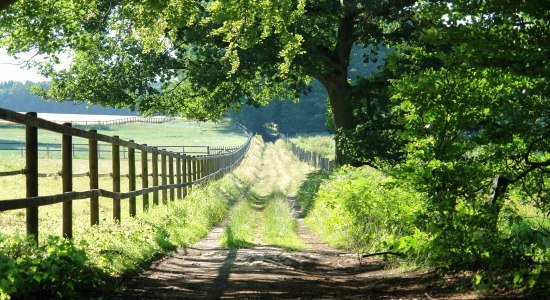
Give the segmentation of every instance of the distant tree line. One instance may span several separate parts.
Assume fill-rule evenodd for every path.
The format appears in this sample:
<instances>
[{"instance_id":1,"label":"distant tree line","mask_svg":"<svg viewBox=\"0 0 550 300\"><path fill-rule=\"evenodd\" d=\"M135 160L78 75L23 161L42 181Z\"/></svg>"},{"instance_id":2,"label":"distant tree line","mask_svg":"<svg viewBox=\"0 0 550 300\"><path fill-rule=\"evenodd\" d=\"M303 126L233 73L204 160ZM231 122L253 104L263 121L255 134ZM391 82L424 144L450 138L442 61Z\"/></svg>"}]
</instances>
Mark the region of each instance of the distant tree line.
<instances>
[{"instance_id":1,"label":"distant tree line","mask_svg":"<svg viewBox=\"0 0 550 300\"><path fill-rule=\"evenodd\" d=\"M46 100L38 96L33 94L29 87L37 85L47 88L49 83L37 83L28 81L24 83L15 81L10 81L6 82L0 82L0 107L11 110L24 112L31 111L43 113L60 113L83 114L125 115L135 115L136 113L126 109L122 109L108 108L96 105L91 105L86 102L78 103L71 101L64 101L60 102L53 100Z\"/></svg>"},{"instance_id":2,"label":"distant tree line","mask_svg":"<svg viewBox=\"0 0 550 300\"><path fill-rule=\"evenodd\" d=\"M251 106L244 106L238 111L232 111L227 115L234 121L242 124L251 131L260 134L265 138L278 133L308 133L327 132L329 128L326 121L327 117L326 92L318 82L314 82L311 87L311 91L307 94L301 95L299 103L288 100L270 101L269 105L257 107Z\"/></svg>"}]
</instances>

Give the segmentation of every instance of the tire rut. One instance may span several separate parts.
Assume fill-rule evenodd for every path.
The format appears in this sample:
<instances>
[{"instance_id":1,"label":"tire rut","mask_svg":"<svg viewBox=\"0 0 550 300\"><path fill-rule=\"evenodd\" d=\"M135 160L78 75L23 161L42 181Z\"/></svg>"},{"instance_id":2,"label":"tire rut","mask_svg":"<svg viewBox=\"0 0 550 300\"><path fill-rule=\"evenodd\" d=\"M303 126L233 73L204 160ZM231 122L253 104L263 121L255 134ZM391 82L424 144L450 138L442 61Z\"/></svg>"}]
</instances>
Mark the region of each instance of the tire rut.
<instances>
[{"instance_id":1,"label":"tire rut","mask_svg":"<svg viewBox=\"0 0 550 300\"><path fill-rule=\"evenodd\" d=\"M354 255L333 249L316 238L305 225L301 212L293 196L288 196L287 201L294 209L294 214L297 220L297 231L306 246L303 250L289 252L277 247L266 245L233 250L220 248L220 238L226 224L222 223L214 228L206 237L192 247L179 249L170 255L156 262L140 275L127 281L124 290L110 298L121 299L167 299L282 298L329 299L340 298L353 299L384 298L434 298L438 297L466 299L478 297L475 293L457 293L454 287L433 289L432 286L437 279L434 273L406 272L394 269L388 269L384 260L373 258L359 263ZM282 153L265 153L274 149L264 149L262 167L266 166L265 159L272 159L276 166L272 176L266 176L264 170L258 172L257 177L262 184L276 185L278 176L287 177L281 182L286 190L291 184L281 161Z\"/></svg>"}]
</instances>

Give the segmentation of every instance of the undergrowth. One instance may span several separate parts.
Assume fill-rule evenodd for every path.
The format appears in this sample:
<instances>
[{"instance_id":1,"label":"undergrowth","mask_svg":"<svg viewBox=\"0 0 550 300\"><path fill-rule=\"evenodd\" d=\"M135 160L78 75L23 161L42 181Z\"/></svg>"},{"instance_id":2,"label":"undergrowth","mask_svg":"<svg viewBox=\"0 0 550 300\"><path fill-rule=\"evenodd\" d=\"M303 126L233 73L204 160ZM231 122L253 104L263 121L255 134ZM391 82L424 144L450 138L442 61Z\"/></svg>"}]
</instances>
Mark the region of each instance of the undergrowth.
<instances>
[{"instance_id":1,"label":"undergrowth","mask_svg":"<svg viewBox=\"0 0 550 300\"><path fill-rule=\"evenodd\" d=\"M306 221L315 232L319 233L321 237L331 245L353 251L360 257L366 253L382 251L392 251L396 253L405 251L409 252L413 249L403 249L403 238L414 236L416 231L414 216L423 209L419 196L410 190L396 184L393 179L369 167L354 168L344 167L333 175L320 186L313 203L307 198L315 195L313 191L327 174L320 172L313 176L304 187L300 203L308 207Z\"/></svg>"},{"instance_id":2,"label":"undergrowth","mask_svg":"<svg viewBox=\"0 0 550 300\"><path fill-rule=\"evenodd\" d=\"M318 171L310 174L301 186L297 199L306 214L306 222L323 240L334 246L354 251L360 258L369 253L380 253L403 266L427 267L435 269L445 274L460 273L471 274L472 285L480 289L504 288L525 290L548 288L550 279L550 220L534 207L522 203L512 191L500 215L498 229L496 233L482 226L483 204L465 202L459 199L449 223L443 229L435 226L433 211L429 209L427 198L405 182L368 167L344 167L332 174Z\"/></svg>"},{"instance_id":3,"label":"undergrowth","mask_svg":"<svg viewBox=\"0 0 550 300\"><path fill-rule=\"evenodd\" d=\"M255 167L252 160L246 159L237 170L220 180L193 187L189 194L182 200L177 200L164 205L151 207L148 212L125 220L121 224L109 221L90 227L83 233L70 240L49 236L42 238L38 244L27 237L16 233L0 235L0 300L13 296L17 298L40 297L75 298L79 295L106 293L117 286L116 278L139 272L144 265L159 255L180 247L186 247L196 242L210 231L213 225L222 221L232 203L237 202L243 195L249 170ZM256 142L247 157L254 157Z\"/></svg>"}]
</instances>

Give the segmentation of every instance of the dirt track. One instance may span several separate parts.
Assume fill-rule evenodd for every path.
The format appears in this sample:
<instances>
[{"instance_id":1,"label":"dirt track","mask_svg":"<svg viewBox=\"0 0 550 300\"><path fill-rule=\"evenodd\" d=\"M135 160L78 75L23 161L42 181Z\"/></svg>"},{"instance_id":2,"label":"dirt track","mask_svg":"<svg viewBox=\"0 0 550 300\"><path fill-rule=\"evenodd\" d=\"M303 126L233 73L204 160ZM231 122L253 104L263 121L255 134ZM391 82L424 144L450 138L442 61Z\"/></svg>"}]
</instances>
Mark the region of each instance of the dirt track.
<instances>
[{"instance_id":1,"label":"dirt track","mask_svg":"<svg viewBox=\"0 0 550 300\"><path fill-rule=\"evenodd\" d=\"M415 298L419 299L442 298L470 299L481 297L477 292L457 292L457 288L463 284L456 281L443 281L432 273L404 272L398 269L390 269L381 258L372 258L365 260L360 264L354 255L335 250L318 241L303 224L303 220L298 217L298 234L307 246L303 250L290 252L258 242L256 247L233 250L220 248L220 237L226 224L221 224L213 229L208 236L192 247L179 250L154 263L140 275L127 281L123 291L113 297L120 299L178 299L261 298L304 298L309 299L356 298ZM288 154L270 147L261 149L262 166L256 169L257 187L276 186L292 195L293 186L298 182L294 174L299 173L298 169L288 170L284 166L291 166ZM287 199L295 211L296 216L301 215L291 195ZM263 166L264 162L269 162L270 166Z\"/></svg>"},{"instance_id":2,"label":"dirt track","mask_svg":"<svg viewBox=\"0 0 550 300\"><path fill-rule=\"evenodd\" d=\"M385 263L379 259L369 259L359 264L354 255L341 252L330 248L314 238L299 220L299 235L306 243L307 247L304 251L286 252L278 248L265 245L247 249L231 250L219 248L219 238L224 226L218 226L204 239L192 248L180 249L175 253L155 263L140 276L129 281L124 292L115 297L127 299L180 299L257 298L303 298L310 299L355 298L418 298L422 299L439 298L473 299L481 296L474 292L465 293L455 291L456 285L452 284L447 287L431 288L440 283L435 275L428 273L404 272L394 269L386 269Z\"/></svg>"}]
</instances>

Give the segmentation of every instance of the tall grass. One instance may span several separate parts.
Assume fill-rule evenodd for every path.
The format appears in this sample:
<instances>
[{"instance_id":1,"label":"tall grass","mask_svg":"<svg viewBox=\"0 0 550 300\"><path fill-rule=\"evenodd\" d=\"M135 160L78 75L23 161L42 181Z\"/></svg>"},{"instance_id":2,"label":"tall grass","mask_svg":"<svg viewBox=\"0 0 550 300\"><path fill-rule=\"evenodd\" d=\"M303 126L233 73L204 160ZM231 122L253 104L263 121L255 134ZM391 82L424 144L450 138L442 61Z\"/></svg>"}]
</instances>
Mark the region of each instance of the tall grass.
<instances>
[{"instance_id":1,"label":"tall grass","mask_svg":"<svg viewBox=\"0 0 550 300\"><path fill-rule=\"evenodd\" d=\"M269 196L269 199L262 213L263 220L262 239L266 244L283 247L284 249L291 250L298 250L304 248L304 242L299 237L297 233L297 224L293 212L285 198L286 195L275 189Z\"/></svg>"},{"instance_id":2,"label":"tall grass","mask_svg":"<svg viewBox=\"0 0 550 300\"><path fill-rule=\"evenodd\" d=\"M165 205L154 206L148 211L133 218L123 219L121 223L115 222L108 218L101 220L100 225L91 227L82 222L76 223L74 240L68 241L60 240L53 235L47 236L53 229L48 229L48 223L42 222L40 244L36 245L21 233L3 224L0 236L0 278L8 278L0 281L0 298L11 294L20 297L65 297L74 298L77 292L113 287L113 279L121 275L139 271L141 267L157 255L171 250L177 247L185 247L194 243L207 234L213 226L223 220L231 204L239 201L246 192L247 185L244 183L251 170L256 167L254 159L258 150L256 141L247 156L253 159L245 159L239 168L220 180L193 187L188 196ZM60 285L55 283L62 278L68 278L66 284ZM83 212L84 207L75 209L76 214Z\"/></svg>"},{"instance_id":3,"label":"tall grass","mask_svg":"<svg viewBox=\"0 0 550 300\"><path fill-rule=\"evenodd\" d=\"M257 222L258 215L251 205L249 201L241 201L231 209L228 223L224 229L221 238L221 245L228 248L235 249L246 247L251 247L255 245L255 226Z\"/></svg>"},{"instance_id":4,"label":"tall grass","mask_svg":"<svg viewBox=\"0 0 550 300\"><path fill-rule=\"evenodd\" d=\"M335 143L333 135L312 135L310 136L306 135L292 138L290 140L302 149L314 152L322 156L327 158L334 159L335 155Z\"/></svg>"},{"instance_id":5,"label":"tall grass","mask_svg":"<svg viewBox=\"0 0 550 300\"><path fill-rule=\"evenodd\" d=\"M260 156L260 167L248 174L252 180L247 192L247 196L230 211L228 223L221 237L221 245L230 248L250 247L261 244L266 245L278 246L288 250L294 250L304 248L304 243L300 239L297 233L296 220L286 198L295 194L306 173L310 171L309 167L293 158L287 147L282 141L265 145Z\"/></svg>"}]
</instances>

